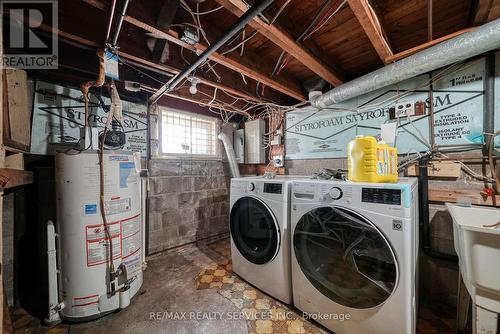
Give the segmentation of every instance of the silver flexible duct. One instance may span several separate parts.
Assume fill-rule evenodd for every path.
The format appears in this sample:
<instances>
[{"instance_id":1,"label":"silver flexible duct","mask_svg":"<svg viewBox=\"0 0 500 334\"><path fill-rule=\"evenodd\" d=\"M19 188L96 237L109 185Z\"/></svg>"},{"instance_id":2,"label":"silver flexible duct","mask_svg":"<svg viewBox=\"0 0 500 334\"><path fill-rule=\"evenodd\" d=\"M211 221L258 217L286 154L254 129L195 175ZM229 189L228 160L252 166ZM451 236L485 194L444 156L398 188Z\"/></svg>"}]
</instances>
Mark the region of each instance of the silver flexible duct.
<instances>
[{"instance_id":1,"label":"silver flexible duct","mask_svg":"<svg viewBox=\"0 0 500 334\"><path fill-rule=\"evenodd\" d=\"M221 140L224 146L225 150L227 156L230 169L231 175L234 178L240 177L240 173L232 143L226 133L220 132L218 136L219 140Z\"/></svg>"},{"instance_id":2,"label":"silver flexible duct","mask_svg":"<svg viewBox=\"0 0 500 334\"><path fill-rule=\"evenodd\" d=\"M325 108L334 104L339 103L376 90L411 78L454 63L473 57L500 47L500 19L497 19L473 30L424 50L358 78L337 87L323 94L320 92L311 92L309 95L311 105L317 108Z\"/></svg>"}]
</instances>

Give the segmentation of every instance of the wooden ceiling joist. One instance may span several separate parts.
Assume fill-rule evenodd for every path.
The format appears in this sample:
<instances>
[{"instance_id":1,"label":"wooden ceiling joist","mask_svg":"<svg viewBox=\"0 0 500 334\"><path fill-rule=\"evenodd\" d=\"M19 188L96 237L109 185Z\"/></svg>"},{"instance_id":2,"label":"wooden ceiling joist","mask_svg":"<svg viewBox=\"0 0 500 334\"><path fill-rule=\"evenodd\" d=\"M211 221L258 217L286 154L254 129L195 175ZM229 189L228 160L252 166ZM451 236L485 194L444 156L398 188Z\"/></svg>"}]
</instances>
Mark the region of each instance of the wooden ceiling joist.
<instances>
[{"instance_id":1,"label":"wooden ceiling joist","mask_svg":"<svg viewBox=\"0 0 500 334\"><path fill-rule=\"evenodd\" d=\"M488 22L489 15L494 1L492 0L478 0L477 3L474 14L473 19L473 25L481 25L487 22Z\"/></svg>"},{"instance_id":2,"label":"wooden ceiling joist","mask_svg":"<svg viewBox=\"0 0 500 334\"><path fill-rule=\"evenodd\" d=\"M302 46L298 44L292 36L275 24L269 24L265 22L259 17L257 16L248 24L272 42L278 46L319 76L331 84L337 86L343 83L340 75L336 73L328 66L321 61ZM235 15L239 17L249 9L244 1L240 0L216 0L217 2Z\"/></svg>"},{"instance_id":3,"label":"wooden ceiling joist","mask_svg":"<svg viewBox=\"0 0 500 334\"><path fill-rule=\"evenodd\" d=\"M237 61L221 54L215 51L209 58L209 59L218 63L223 66L242 74L263 84L289 96L301 101L305 101L306 97L299 85L295 82L289 79L288 80L278 79L272 79L267 75L260 72L252 66L248 64L243 64L242 61ZM171 29L167 32L162 31L146 23L127 15L124 19L127 22L142 29L187 49L200 53L206 50L207 46L200 43L195 45L191 45L179 39L177 31Z\"/></svg>"},{"instance_id":4,"label":"wooden ceiling joist","mask_svg":"<svg viewBox=\"0 0 500 334\"><path fill-rule=\"evenodd\" d=\"M394 55L392 50L384 35L383 29L379 21L369 3L368 0L347 0L350 7L361 25L376 51L382 61L386 64L386 59Z\"/></svg>"},{"instance_id":5,"label":"wooden ceiling joist","mask_svg":"<svg viewBox=\"0 0 500 334\"><path fill-rule=\"evenodd\" d=\"M211 60L219 64L244 75L284 94L303 102L307 99L305 94L299 84L291 78L281 76L280 78L270 78L268 75L261 72L253 65L243 59L236 61L215 51L209 58ZM198 53L198 54L206 50L207 46L200 43L195 45L191 45L179 39L178 32L172 29L164 31L157 28L130 15L126 15L123 20L128 23L175 44ZM83 0L84 2L101 10L108 10L101 2L94 0Z\"/></svg>"},{"instance_id":6,"label":"wooden ceiling joist","mask_svg":"<svg viewBox=\"0 0 500 334\"><path fill-rule=\"evenodd\" d=\"M473 30L475 28L466 28L447 35L441 37L425 43L404 51L400 52L389 57L385 58L385 64L389 63L405 58L423 50L440 43L452 38L456 37L460 35Z\"/></svg>"},{"instance_id":7,"label":"wooden ceiling joist","mask_svg":"<svg viewBox=\"0 0 500 334\"><path fill-rule=\"evenodd\" d=\"M99 48L103 46L98 43L87 39L49 26L42 24L38 26L38 28L47 32L56 33L59 37L78 44L93 48ZM175 74L180 73L180 69L167 65L154 63L145 59L133 55L122 51L118 51L118 54L121 58L142 64L148 67L157 69L166 73ZM215 88L222 90L234 95L257 102L265 102L244 92L240 91L228 86L210 81L200 77L200 83ZM170 97L181 99L178 95L170 94ZM202 103L194 98L191 98L191 102L195 101ZM186 100L186 98L182 96L182 100Z\"/></svg>"}]
</instances>

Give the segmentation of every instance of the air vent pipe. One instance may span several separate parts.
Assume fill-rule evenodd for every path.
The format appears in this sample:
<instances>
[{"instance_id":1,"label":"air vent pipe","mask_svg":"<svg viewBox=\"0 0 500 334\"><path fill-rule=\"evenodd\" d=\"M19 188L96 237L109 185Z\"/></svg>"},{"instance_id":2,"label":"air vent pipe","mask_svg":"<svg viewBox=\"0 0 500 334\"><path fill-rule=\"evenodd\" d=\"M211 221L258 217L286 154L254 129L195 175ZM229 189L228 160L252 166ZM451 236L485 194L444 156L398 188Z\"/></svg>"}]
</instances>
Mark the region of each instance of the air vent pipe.
<instances>
[{"instance_id":1,"label":"air vent pipe","mask_svg":"<svg viewBox=\"0 0 500 334\"><path fill-rule=\"evenodd\" d=\"M221 140L224 146L228 161L230 169L231 175L234 178L239 178L240 174L238 165L232 143L227 134L223 132L220 132L218 136L219 140Z\"/></svg>"},{"instance_id":2,"label":"air vent pipe","mask_svg":"<svg viewBox=\"0 0 500 334\"><path fill-rule=\"evenodd\" d=\"M436 45L403 59L339 86L323 94L320 92L314 91L310 92L309 97L311 105L317 108L325 108L334 104L339 103L376 90L411 78L454 63L459 62L495 49L500 48L500 19L496 19L471 31Z\"/></svg>"}]
</instances>

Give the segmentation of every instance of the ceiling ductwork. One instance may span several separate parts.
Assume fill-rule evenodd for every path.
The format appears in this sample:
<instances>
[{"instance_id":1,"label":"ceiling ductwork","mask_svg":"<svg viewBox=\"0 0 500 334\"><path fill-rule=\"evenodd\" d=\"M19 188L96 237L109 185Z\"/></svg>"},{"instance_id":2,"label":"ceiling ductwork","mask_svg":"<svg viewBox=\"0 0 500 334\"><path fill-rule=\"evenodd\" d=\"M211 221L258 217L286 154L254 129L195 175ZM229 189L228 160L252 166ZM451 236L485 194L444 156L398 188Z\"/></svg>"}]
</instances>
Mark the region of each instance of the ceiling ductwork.
<instances>
[{"instance_id":1,"label":"ceiling ductwork","mask_svg":"<svg viewBox=\"0 0 500 334\"><path fill-rule=\"evenodd\" d=\"M408 57L391 64L339 86L323 94L318 90L309 92L309 98L311 105L319 109L328 107L333 105L379 89L411 78L451 64L466 60L467 59L496 49L500 47L500 18L461 35L441 43Z\"/></svg>"}]
</instances>

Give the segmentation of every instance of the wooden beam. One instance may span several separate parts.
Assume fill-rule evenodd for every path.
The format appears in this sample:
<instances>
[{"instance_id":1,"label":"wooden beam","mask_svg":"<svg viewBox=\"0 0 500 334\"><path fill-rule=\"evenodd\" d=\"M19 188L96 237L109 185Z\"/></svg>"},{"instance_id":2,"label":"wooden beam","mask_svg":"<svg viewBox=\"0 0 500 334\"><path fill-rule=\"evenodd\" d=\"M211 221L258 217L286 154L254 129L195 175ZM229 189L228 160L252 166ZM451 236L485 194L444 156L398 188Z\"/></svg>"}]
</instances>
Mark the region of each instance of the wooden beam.
<instances>
[{"instance_id":1,"label":"wooden beam","mask_svg":"<svg viewBox=\"0 0 500 334\"><path fill-rule=\"evenodd\" d=\"M286 95L294 98L300 101L305 101L307 98L300 85L291 78L283 77L273 79L258 70L260 66L256 66L242 59L236 61L215 51L209 58L209 59L246 76L280 92ZM200 43L195 45L191 45L179 39L178 32L172 29L164 31L131 16L126 14L124 21L128 23L189 50L200 53L206 50L207 46ZM94 0L83 0L84 2L101 10L108 10L101 2Z\"/></svg>"},{"instance_id":2,"label":"wooden beam","mask_svg":"<svg viewBox=\"0 0 500 334\"><path fill-rule=\"evenodd\" d=\"M490 196L486 197L486 198L482 196L479 190L463 189L456 189L452 190L446 189L434 189L430 188L429 191L429 201L434 202L454 202L452 203L463 201L464 198L470 200L470 203L475 205L498 206L500 205L500 195L495 195L495 200Z\"/></svg>"},{"instance_id":3,"label":"wooden beam","mask_svg":"<svg viewBox=\"0 0 500 334\"><path fill-rule=\"evenodd\" d=\"M180 73L180 69L164 64L158 64L122 51L118 51L118 55L124 59L126 59L137 62L149 67L158 69L167 73L175 74ZM60 36L70 41L90 47L99 48L103 46L95 42L73 34L71 34L61 30L56 30L49 26L42 24L37 28L50 32L55 32ZM231 94L257 102L265 102L257 98L246 93L228 86L208 80L200 77L200 83L211 87L226 91Z\"/></svg>"},{"instance_id":4,"label":"wooden beam","mask_svg":"<svg viewBox=\"0 0 500 334\"><path fill-rule=\"evenodd\" d=\"M384 35L383 29L371 6L367 0L347 0L349 5L371 42L381 60L385 63L385 59L392 56L393 54L392 50Z\"/></svg>"},{"instance_id":5,"label":"wooden beam","mask_svg":"<svg viewBox=\"0 0 500 334\"><path fill-rule=\"evenodd\" d=\"M33 173L28 171L21 170L8 168L0 168L0 188L3 189L11 188L19 186L33 183Z\"/></svg>"},{"instance_id":6,"label":"wooden beam","mask_svg":"<svg viewBox=\"0 0 500 334\"><path fill-rule=\"evenodd\" d=\"M336 73L329 67L296 42L294 38L288 33L275 24L270 25L257 16L249 24L249 25L300 62L312 71L332 85L337 86L343 83L340 75ZM215 0L221 5L230 11L235 15L239 17L249 9L244 1L240 0Z\"/></svg>"},{"instance_id":7,"label":"wooden beam","mask_svg":"<svg viewBox=\"0 0 500 334\"><path fill-rule=\"evenodd\" d=\"M25 169L24 164L24 154L22 153L14 153L16 154L7 155L5 158L5 167L8 168L20 170L24 170Z\"/></svg>"},{"instance_id":8,"label":"wooden beam","mask_svg":"<svg viewBox=\"0 0 500 334\"><path fill-rule=\"evenodd\" d=\"M393 55L385 59L385 64L390 63L407 57L423 50L440 43L447 40L471 31L475 28L466 28L442 37L433 40L422 44L412 48Z\"/></svg>"},{"instance_id":9,"label":"wooden beam","mask_svg":"<svg viewBox=\"0 0 500 334\"><path fill-rule=\"evenodd\" d=\"M297 83L289 79L284 80L280 78L272 79L267 75L262 73L250 64L246 63L244 64L242 60L237 61L215 51L209 58L209 59L246 76L262 83L269 87L296 99L302 101L306 100L305 94ZM178 38L178 33L171 29L167 32L158 29L146 23L129 16L125 16L124 20L133 25L176 44L180 46L198 53L205 51L207 47L199 42L194 46L186 43Z\"/></svg>"},{"instance_id":10,"label":"wooden beam","mask_svg":"<svg viewBox=\"0 0 500 334\"><path fill-rule=\"evenodd\" d=\"M122 51L118 51L118 55L124 59L130 60L158 70L162 71L166 73L176 74L180 73L180 69L164 64L158 64L144 59ZM261 103L265 101L263 101L255 97L233 88L216 82L211 81L201 77L198 77L200 83L215 88L226 91L231 94L239 96L252 101Z\"/></svg>"},{"instance_id":11,"label":"wooden beam","mask_svg":"<svg viewBox=\"0 0 500 334\"><path fill-rule=\"evenodd\" d=\"M487 22L488 22L489 15L494 1L492 0L478 0L477 3L474 14L473 19L473 24L474 26L481 25Z\"/></svg>"}]
</instances>

